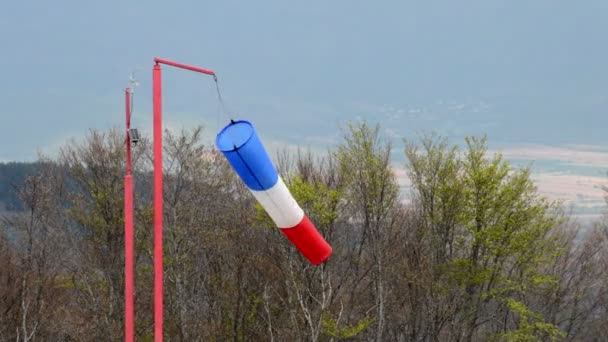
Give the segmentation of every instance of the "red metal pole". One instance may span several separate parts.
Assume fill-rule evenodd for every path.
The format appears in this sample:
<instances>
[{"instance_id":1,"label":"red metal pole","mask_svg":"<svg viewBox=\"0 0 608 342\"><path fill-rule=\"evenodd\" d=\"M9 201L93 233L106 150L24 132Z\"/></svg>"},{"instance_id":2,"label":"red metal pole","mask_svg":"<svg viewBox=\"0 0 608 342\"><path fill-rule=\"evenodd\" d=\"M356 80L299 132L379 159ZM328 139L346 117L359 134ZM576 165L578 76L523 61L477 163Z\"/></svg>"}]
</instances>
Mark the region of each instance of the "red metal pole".
<instances>
[{"instance_id":1,"label":"red metal pole","mask_svg":"<svg viewBox=\"0 0 608 342\"><path fill-rule=\"evenodd\" d=\"M154 61L158 64L163 64L175 67L192 71L209 75L215 75L214 71L197 67L180 63L159 58L155 58Z\"/></svg>"},{"instance_id":2,"label":"red metal pole","mask_svg":"<svg viewBox=\"0 0 608 342\"><path fill-rule=\"evenodd\" d=\"M155 342L163 342L163 242L162 238L163 228L163 185L162 136L162 114L161 91L161 70L160 65L156 63L153 69L153 117L154 161L154 188L153 192L154 218L154 324L155 328L154 333L154 338Z\"/></svg>"},{"instance_id":3,"label":"red metal pole","mask_svg":"<svg viewBox=\"0 0 608 342\"><path fill-rule=\"evenodd\" d=\"M124 180L124 197L125 233L125 327L125 342L134 342L134 250L133 213L133 190L131 170L131 155L130 126L131 92L130 88L125 88L126 126L126 174Z\"/></svg>"},{"instance_id":4,"label":"red metal pole","mask_svg":"<svg viewBox=\"0 0 608 342\"><path fill-rule=\"evenodd\" d=\"M153 201L154 209L154 328L154 342L163 342L163 239L162 235L163 231L163 177L162 144L162 111L161 76L161 69L160 64L164 64L175 67L209 75L216 76L213 71L158 58L154 58L155 64L153 68L153 119L154 179Z\"/></svg>"}]
</instances>

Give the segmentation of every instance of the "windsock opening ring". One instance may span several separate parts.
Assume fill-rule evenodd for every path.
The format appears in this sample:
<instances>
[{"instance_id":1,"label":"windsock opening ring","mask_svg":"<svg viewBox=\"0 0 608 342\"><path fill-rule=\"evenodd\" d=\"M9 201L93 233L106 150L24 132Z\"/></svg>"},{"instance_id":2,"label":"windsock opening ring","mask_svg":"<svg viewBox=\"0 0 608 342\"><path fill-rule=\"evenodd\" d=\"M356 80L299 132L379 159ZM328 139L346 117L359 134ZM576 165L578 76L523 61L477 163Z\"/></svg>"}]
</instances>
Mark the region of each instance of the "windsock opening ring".
<instances>
[{"instance_id":1,"label":"windsock opening ring","mask_svg":"<svg viewBox=\"0 0 608 342\"><path fill-rule=\"evenodd\" d=\"M255 131L251 122L244 120L236 120L238 121L233 121L222 129L217 135L216 140L216 145L221 152L227 152L234 151L246 144L253 135Z\"/></svg>"}]
</instances>

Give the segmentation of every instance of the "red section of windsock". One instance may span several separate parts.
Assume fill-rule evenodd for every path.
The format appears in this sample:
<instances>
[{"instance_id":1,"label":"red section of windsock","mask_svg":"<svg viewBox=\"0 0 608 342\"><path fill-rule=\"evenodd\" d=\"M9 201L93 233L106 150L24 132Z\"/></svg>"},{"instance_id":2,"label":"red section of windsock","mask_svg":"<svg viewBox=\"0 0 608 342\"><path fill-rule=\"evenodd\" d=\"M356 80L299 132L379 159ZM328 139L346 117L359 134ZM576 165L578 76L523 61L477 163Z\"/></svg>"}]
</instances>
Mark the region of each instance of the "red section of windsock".
<instances>
[{"instance_id":1,"label":"red section of windsock","mask_svg":"<svg viewBox=\"0 0 608 342\"><path fill-rule=\"evenodd\" d=\"M288 228L282 228L281 230L287 237L300 251L312 264L317 265L322 263L329 257L332 252L331 246L326 242L305 214L302 220L296 227Z\"/></svg>"}]
</instances>

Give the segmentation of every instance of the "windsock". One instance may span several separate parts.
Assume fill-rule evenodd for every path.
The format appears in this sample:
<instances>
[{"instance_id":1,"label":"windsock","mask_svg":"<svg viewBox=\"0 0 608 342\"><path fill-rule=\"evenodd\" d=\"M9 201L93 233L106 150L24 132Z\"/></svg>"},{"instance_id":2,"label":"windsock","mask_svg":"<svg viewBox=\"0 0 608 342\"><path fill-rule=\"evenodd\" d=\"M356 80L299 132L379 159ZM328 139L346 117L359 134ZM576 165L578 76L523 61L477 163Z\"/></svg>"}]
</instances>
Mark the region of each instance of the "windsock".
<instances>
[{"instance_id":1,"label":"windsock","mask_svg":"<svg viewBox=\"0 0 608 342\"><path fill-rule=\"evenodd\" d=\"M265 210L273 221L288 238L312 264L318 265L327 259L332 252L332 248L323 238L295 200L276 170L257 134L253 126L248 120L233 121L221 130L216 137L216 145L226 158L253 195Z\"/></svg>"}]
</instances>

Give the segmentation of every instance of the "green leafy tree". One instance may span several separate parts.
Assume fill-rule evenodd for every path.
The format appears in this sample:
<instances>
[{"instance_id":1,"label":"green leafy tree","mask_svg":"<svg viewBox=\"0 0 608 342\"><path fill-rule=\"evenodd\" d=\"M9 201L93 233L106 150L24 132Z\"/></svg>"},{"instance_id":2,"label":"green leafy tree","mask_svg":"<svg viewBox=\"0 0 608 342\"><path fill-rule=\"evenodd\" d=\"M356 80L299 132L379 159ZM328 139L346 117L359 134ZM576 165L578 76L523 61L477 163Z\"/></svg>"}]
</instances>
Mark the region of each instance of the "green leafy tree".
<instances>
[{"instance_id":1,"label":"green leafy tree","mask_svg":"<svg viewBox=\"0 0 608 342\"><path fill-rule=\"evenodd\" d=\"M427 140L423 144L424 152L420 153L413 146L405 150L410 162L413 185L423 218L423 226L429 229L426 233L433 268L443 274L432 273L431 288L447 297L438 297L427 306L444 307L443 314L456 323L449 328L448 336L466 341L494 336L521 328L521 322L534 318L537 329L519 329L534 336L541 330L553 336L559 336L554 325L544 323L541 317L532 313L523 299L530 292L551 284L555 279L543 273L543 265L550 263L559 255L554 242L548 233L559 224L559 217L553 214L555 205L539 196L531 179L529 169L514 169L498 154L488 157L485 138L466 138L467 150L459 155L455 147L449 148L443 140ZM435 327L431 335L440 336Z\"/></svg>"},{"instance_id":2,"label":"green leafy tree","mask_svg":"<svg viewBox=\"0 0 608 342\"><path fill-rule=\"evenodd\" d=\"M356 252L351 255L352 260L350 265L354 266L352 271L356 273L361 272L366 273L371 269L371 284L373 291L375 313L375 341L382 341L385 328L387 299L388 293L386 286L386 255L394 227L393 214L397 206L399 190L391 165L390 159L392 147L390 143L383 140L380 134L380 125L372 127L365 122L350 124L344 138L344 142L337 147L336 158L339 163L340 174L345 184L345 201L350 210L348 214L350 218L355 224L353 228L361 232L361 236L357 243Z\"/></svg>"}]
</instances>

